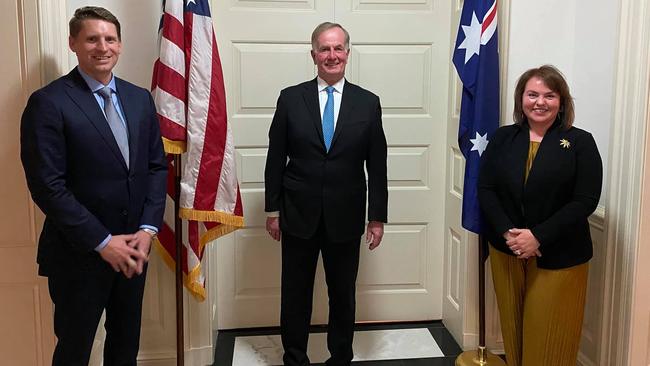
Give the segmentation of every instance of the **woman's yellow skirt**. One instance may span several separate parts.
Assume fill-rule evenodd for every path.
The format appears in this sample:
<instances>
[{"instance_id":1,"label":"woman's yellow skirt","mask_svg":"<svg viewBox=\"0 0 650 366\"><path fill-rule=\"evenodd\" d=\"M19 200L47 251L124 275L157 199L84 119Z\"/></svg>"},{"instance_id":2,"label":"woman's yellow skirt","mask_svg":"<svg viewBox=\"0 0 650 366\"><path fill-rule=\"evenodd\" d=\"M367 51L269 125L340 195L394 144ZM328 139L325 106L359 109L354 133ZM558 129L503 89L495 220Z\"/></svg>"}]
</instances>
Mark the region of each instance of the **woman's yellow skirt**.
<instances>
[{"instance_id":1,"label":"woman's yellow skirt","mask_svg":"<svg viewBox=\"0 0 650 366\"><path fill-rule=\"evenodd\" d=\"M584 311L588 274L588 263L583 264L564 269L550 270L537 268L535 256L524 261L503 253L490 246L490 257L493 279L499 311L507 362L508 366L576 366Z\"/></svg>"}]
</instances>

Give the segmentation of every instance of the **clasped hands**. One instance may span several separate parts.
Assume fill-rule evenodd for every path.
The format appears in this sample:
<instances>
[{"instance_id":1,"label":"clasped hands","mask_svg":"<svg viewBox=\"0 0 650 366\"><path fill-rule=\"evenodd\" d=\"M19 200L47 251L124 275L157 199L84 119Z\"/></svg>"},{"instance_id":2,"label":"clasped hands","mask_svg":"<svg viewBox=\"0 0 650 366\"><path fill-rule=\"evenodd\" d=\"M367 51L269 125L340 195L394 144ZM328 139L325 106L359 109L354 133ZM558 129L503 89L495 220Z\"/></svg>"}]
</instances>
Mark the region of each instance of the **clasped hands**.
<instances>
[{"instance_id":1,"label":"clasped hands","mask_svg":"<svg viewBox=\"0 0 650 366\"><path fill-rule=\"evenodd\" d=\"M100 256L117 272L122 272L128 279L132 278L135 274L140 275L144 269L144 264L149 260L148 255L153 237L142 229L133 234L117 235L113 235L106 246L99 252Z\"/></svg>"},{"instance_id":2,"label":"clasped hands","mask_svg":"<svg viewBox=\"0 0 650 366\"><path fill-rule=\"evenodd\" d=\"M535 256L541 257L542 255L539 249L540 244L529 229L524 229L512 228L505 232L503 235L508 246L518 259L526 259Z\"/></svg>"}]
</instances>

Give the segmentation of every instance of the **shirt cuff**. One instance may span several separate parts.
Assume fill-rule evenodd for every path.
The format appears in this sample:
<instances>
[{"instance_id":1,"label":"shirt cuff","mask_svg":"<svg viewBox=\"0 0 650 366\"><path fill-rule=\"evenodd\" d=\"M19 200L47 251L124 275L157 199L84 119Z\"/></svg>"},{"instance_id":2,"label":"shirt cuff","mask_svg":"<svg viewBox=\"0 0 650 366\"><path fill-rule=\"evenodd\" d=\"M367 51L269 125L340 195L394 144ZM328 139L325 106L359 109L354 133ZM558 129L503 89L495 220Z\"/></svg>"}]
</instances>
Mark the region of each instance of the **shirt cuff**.
<instances>
[{"instance_id":1,"label":"shirt cuff","mask_svg":"<svg viewBox=\"0 0 650 366\"><path fill-rule=\"evenodd\" d=\"M95 247L95 251L99 252L100 251L106 247L109 242L112 238L112 236L110 233L99 245Z\"/></svg>"},{"instance_id":2,"label":"shirt cuff","mask_svg":"<svg viewBox=\"0 0 650 366\"><path fill-rule=\"evenodd\" d=\"M270 212L267 212L267 218L275 218L280 216L280 211L274 211Z\"/></svg>"},{"instance_id":3,"label":"shirt cuff","mask_svg":"<svg viewBox=\"0 0 650 366\"><path fill-rule=\"evenodd\" d=\"M146 225L140 225L139 228L142 229L146 229L144 228L149 229L155 231L157 233L159 232L158 228L154 227L156 226Z\"/></svg>"}]
</instances>

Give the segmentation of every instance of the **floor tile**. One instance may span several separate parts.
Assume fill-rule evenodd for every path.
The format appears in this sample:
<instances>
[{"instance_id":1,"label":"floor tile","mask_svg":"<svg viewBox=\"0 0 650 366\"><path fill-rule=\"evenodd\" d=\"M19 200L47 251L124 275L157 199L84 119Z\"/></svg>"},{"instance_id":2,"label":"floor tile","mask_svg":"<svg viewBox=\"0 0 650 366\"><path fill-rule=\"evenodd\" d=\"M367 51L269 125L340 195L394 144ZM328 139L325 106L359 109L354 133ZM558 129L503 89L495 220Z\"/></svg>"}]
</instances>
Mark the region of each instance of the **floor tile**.
<instances>
[{"instance_id":1,"label":"floor tile","mask_svg":"<svg viewBox=\"0 0 650 366\"><path fill-rule=\"evenodd\" d=\"M421 358L444 357L443 353L428 329L422 328L414 329L395 329L359 331L355 332L354 345L355 355L353 361L370 361ZM282 365L282 345L279 335L235 337L232 366L255 366ZM308 355L311 361L315 363L322 363L330 357L327 348L327 333L312 333L309 340Z\"/></svg>"},{"instance_id":2,"label":"floor tile","mask_svg":"<svg viewBox=\"0 0 650 366\"><path fill-rule=\"evenodd\" d=\"M455 357L462 351L440 320L433 322L416 322L380 324L362 324L355 326L354 358L353 365L374 366L455 366ZM261 366L282 365L282 348L278 327L266 328L218 331L214 365L223 366ZM326 326L313 326L310 330L310 338L308 352L313 365L322 365L329 356L326 345Z\"/></svg>"}]
</instances>

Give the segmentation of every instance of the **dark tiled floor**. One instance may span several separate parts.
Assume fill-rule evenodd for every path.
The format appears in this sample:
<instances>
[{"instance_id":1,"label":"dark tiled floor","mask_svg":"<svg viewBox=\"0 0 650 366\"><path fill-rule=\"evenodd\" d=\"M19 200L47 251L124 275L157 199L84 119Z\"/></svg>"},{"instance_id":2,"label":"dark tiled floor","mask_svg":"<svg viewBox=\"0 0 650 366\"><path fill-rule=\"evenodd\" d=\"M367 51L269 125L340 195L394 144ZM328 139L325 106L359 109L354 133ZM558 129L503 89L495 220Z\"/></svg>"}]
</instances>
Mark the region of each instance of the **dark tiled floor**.
<instances>
[{"instance_id":1,"label":"dark tiled floor","mask_svg":"<svg viewBox=\"0 0 650 366\"><path fill-rule=\"evenodd\" d=\"M397 329L427 328L437 343L445 357L412 359L397 360L363 361L353 362L352 365L375 366L454 366L456 358L462 351L451 335L440 321L434 321L432 322L419 322L392 324L366 324L355 326L357 331L374 330ZM279 334L279 328L275 327L271 328L264 328L233 330L226 330L218 332L214 366L230 366L232 363L235 339L236 337L241 336L272 335ZM315 333L326 332L326 326L313 326L310 332Z\"/></svg>"}]
</instances>

